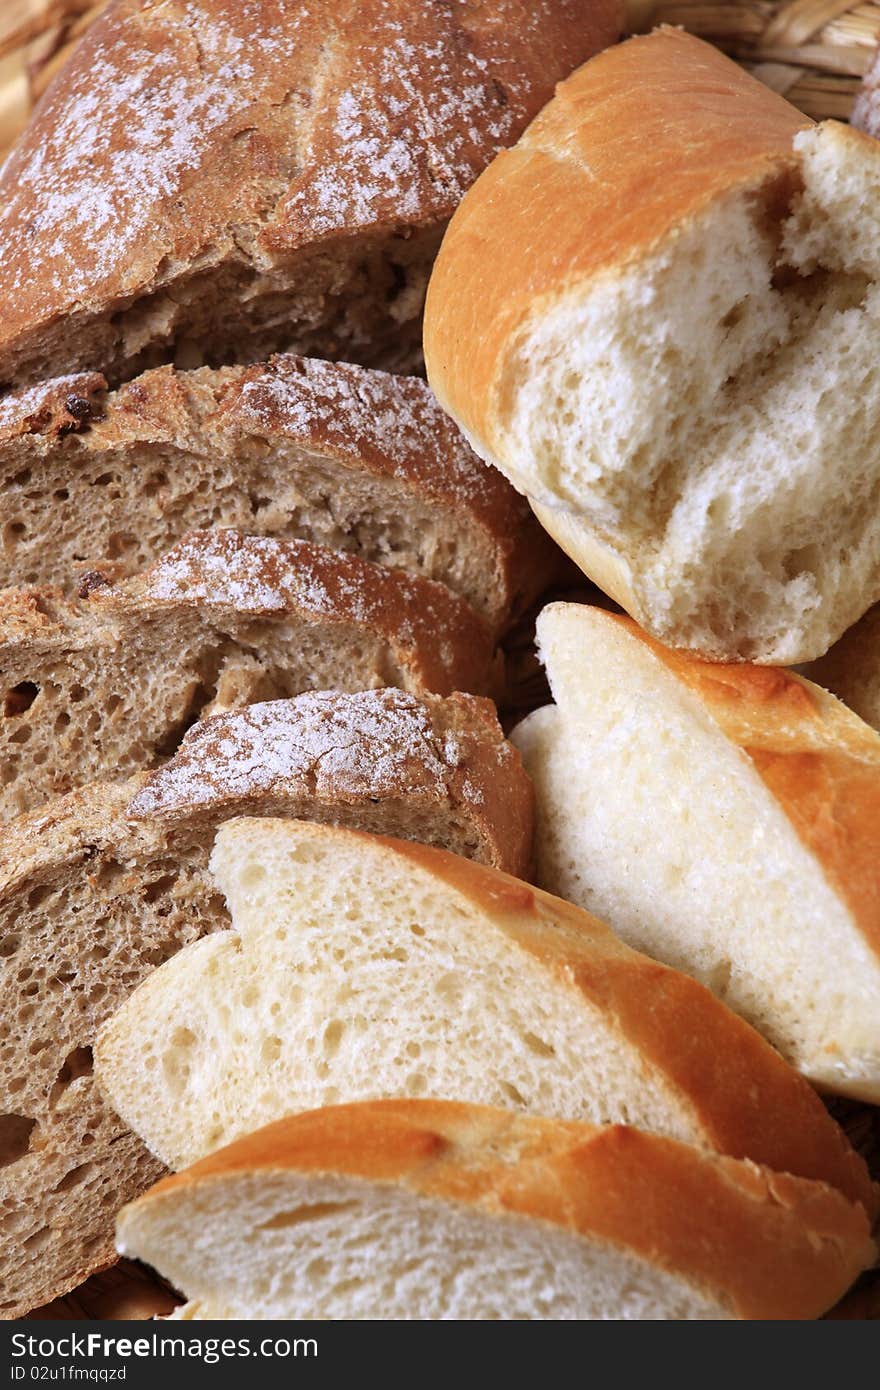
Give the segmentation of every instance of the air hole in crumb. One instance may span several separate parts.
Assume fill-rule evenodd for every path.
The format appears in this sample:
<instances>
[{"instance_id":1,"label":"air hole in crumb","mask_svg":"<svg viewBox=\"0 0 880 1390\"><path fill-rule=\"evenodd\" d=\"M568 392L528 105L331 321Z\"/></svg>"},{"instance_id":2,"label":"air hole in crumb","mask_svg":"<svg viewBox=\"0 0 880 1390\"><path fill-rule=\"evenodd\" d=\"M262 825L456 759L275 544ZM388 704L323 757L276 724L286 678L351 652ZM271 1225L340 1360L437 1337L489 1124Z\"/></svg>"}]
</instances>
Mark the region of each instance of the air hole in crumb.
<instances>
[{"instance_id":1,"label":"air hole in crumb","mask_svg":"<svg viewBox=\"0 0 880 1390\"><path fill-rule=\"evenodd\" d=\"M327 1202L304 1205L289 1211L278 1213L258 1226L258 1230L276 1230L320 1220L354 1208L358 1204L351 1202Z\"/></svg>"},{"instance_id":2,"label":"air hole in crumb","mask_svg":"<svg viewBox=\"0 0 880 1390\"><path fill-rule=\"evenodd\" d=\"M32 1133L36 1126L36 1120L24 1115L9 1113L0 1115L0 1168L15 1162L28 1152Z\"/></svg>"},{"instance_id":3,"label":"air hole in crumb","mask_svg":"<svg viewBox=\"0 0 880 1390\"><path fill-rule=\"evenodd\" d=\"M66 1191L82 1182L92 1170L93 1166L92 1162L86 1162L71 1170L55 1185L54 1192L61 1192Z\"/></svg>"},{"instance_id":4,"label":"air hole in crumb","mask_svg":"<svg viewBox=\"0 0 880 1390\"><path fill-rule=\"evenodd\" d=\"M525 1099L516 1087L512 1083L505 1081L500 1081L501 1088L509 1100L518 1108L526 1108L526 1103Z\"/></svg>"},{"instance_id":5,"label":"air hole in crumb","mask_svg":"<svg viewBox=\"0 0 880 1390\"><path fill-rule=\"evenodd\" d=\"M4 716L9 717L17 717L29 710L39 694L40 688L37 684L29 681L22 681L7 692L4 703Z\"/></svg>"},{"instance_id":6,"label":"air hole in crumb","mask_svg":"<svg viewBox=\"0 0 880 1390\"><path fill-rule=\"evenodd\" d=\"M93 1071L93 1057L91 1048L86 1046L75 1048L68 1054L61 1067L50 1091L48 1104L50 1108L55 1107L63 1094L70 1084L81 1077L91 1075Z\"/></svg>"}]
</instances>

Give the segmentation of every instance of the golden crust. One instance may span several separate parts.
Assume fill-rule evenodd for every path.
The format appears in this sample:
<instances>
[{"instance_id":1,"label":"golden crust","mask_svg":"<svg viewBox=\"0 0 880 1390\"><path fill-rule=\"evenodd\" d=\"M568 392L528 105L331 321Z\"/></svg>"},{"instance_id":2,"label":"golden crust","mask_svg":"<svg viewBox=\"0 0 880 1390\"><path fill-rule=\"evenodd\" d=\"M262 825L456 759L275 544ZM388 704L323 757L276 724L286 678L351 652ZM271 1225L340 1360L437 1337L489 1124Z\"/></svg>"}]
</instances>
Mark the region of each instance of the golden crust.
<instances>
[{"instance_id":1,"label":"golden crust","mask_svg":"<svg viewBox=\"0 0 880 1390\"><path fill-rule=\"evenodd\" d=\"M116 0L90 29L47 92L5 167L0 185L0 229L5 251L0 284L6 308L0 332L0 379L12 381L19 361L63 318L82 325L149 295L148 311L180 320L169 289L192 273L232 268L240 276L271 270L295 253L362 237L407 236L416 229L442 227L466 188L500 148L511 143L551 94L554 81L620 33L620 0L495 0L479 5L390 5L378 0L333 0L306 5L299 0L192 0L187 6ZM105 361L83 363L75 327L67 340L68 364L106 367ZM113 331L109 332L98 347L113 356Z\"/></svg>"},{"instance_id":2,"label":"golden crust","mask_svg":"<svg viewBox=\"0 0 880 1390\"><path fill-rule=\"evenodd\" d=\"M603 1128L515 1115L489 1108L434 1100L390 1100L327 1108L278 1121L159 1183L118 1217L118 1237L127 1254L139 1252L138 1227L149 1222L151 1209L169 1202L184 1204L204 1186L264 1172L337 1175L401 1187L418 1195L464 1205L497 1218L528 1218L552 1224L568 1232L627 1250L693 1284L740 1319L813 1318L831 1306L875 1255L864 1212L832 1189L620 1126Z\"/></svg>"},{"instance_id":3,"label":"golden crust","mask_svg":"<svg viewBox=\"0 0 880 1390\"><path fill-rule=\"evenodd\" d=\"M745 664L718 665L658 643L626 616L603 614L604 618L621 624L652 651L665 667L698 696L725 736L745 752L807 850L814 856L830 884L850 910L854 924L874 952L880 955L880 735L829 693L794 672Z\"/></svg>"},{"instance_id":4,"label":"golden crust","mask_svg":"<svg viewBox=\"0 0 880 1390\"><path fill-rule=\"evenodd\" d=\"M632 950L588 912L508 875L425 845L324 826L269 819L259 824L266 837L288 833L317 842L327 839L329 851L341 852L340 838L363 841L371 854L390 854L398 873L402 863L424 872L488 921L515 949L528 955L580 1004L596 1011L654 1074L656 1086L669 1094L670 1104L690 1108L694 1129L710 1149L827 1182L875 1213L880 1195L873 1187L862 1159L855 1153L814 1092L753 1029L697 982ZM245 822L227 824L224 833L228 841Z\"/></svg>"},{"instance_id":5,"label":"golden crust","mask_svg":"<svg viewBox=\"0 0 880 1390\"><path fill-rule=\"evenodd\" d=\"M796 169L793 135L812 122L715 49L679 30L665 28L606 50L571 76L513 149L500 155L463 200L451 222L433 270L425 310L424 349L429 378L437 397L484 454L499 457L498 434L505 416L504 379L507 358L532 319L575 288L601 276L616 275L651 252L667 235L698 217L716 198L739 189L757 188ZM644 133L646 111L650 111L650 139Z\"/></svg>"}]
</instances>

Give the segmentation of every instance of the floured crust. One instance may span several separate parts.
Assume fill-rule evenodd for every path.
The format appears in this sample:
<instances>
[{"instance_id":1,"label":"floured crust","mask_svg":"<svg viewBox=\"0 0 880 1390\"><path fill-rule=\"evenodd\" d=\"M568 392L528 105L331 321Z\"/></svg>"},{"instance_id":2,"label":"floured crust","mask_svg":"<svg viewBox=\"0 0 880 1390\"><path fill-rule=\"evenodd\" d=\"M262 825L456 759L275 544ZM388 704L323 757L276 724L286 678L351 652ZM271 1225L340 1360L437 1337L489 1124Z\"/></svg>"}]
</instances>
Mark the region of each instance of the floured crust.
<instances>
[{"instance_id":1,"label":"floured crust","mask_svg":"<svg viewBox=\"0 0 880 1390\"><path fill-rule=\"evenodd\" d=\"M283 297L288 262L299 253L305 293L310 275L322 275L320 259L358 236L368 249L380 239L440 229L467 187L498 150L511 142L551 93L554 81L620 32L620 8L615 0L497 0L481 6L391 5L375 0L331 0L306 6L298 0L205 0L157 5L141 0L117 0L91 27L47 93L6 165L0 188L0 235L6 248L0 285L8 311L0 332L0 380L12 381L78 366L121 369L139 348L187 336L187 302L191 276L233 268L244 289L259 275ZM412 285L388 315L388 323L418 321L420 289ZM272 347L284 346L284 315L275 302ZM108 319L118 309L127 314L130 341L120 345L120 325ZM64 317L70 330L60 337L53 329ZM105 315L97 340L90 329Z\"/></svg>"},{"instance_id":2,"label":"floured crust","mask_svg":"<svg viewBox=\"0 0 880 1390\"><path fill-rule=\"evenodd\" d=\"M284 541L219 529L190 534L141 574L118 581L102 572L85 572L75 599L46 588L4 591L0 613L0 751L5 759L0 814L6 820L87 782L152 767L175 750L185 729L205 714L316 689L360 690L396 687L415 693L503 693L503 661L489 629L467 604L445 586L303 541Z\"/></svg>"},{"instance_id":3,"label":"floured crust","mask_svg":"<svg viewBox=\"0 0 880 1390\"><path fill-rule=\"evenodd\" d=\"M356 695L322 692L247 710L241 721L224 714L193 733L182 754L155 779L141 773L125 781L89 785L4 826L0 881L0 940L3 944L2 1011L11 1021L10 1048L0 1041L0 1114L35 1119L34 1143L21 1157L0 1167L0 1216L10 1219L0 1246L0 1275L9 1317L64 1292L112 1259L112 1222L117 1208L158 1176L159 1164L101 1101L81 1050L91 1048L98 1028L151 971L183 945L230 923L207 869L216 827L236 809L252 815L310 817L405 834L420 834L519 871L531 848L532 792L516 753L504 743L489 703L462 696L421 700L390 690ZM57 1103L58 1080L73 1057L82 1071ZM35 983L50 995L36 1015Z\"/></svg>"},{"instance_id":4,"label":"floured crust","mask_svg":"<svg viewBox=\"0 0 880 1390\"><path fill-rule=\"evenodd\" d=\"M111 612L119 608L149 612L161 606L215 606L255 615L294 614L330 625L344 624L367 630L385 640L403 669L407 669L419 689L444 694L460 689L481 693L490 689L494 646L488 630L469 606L442 585L422 580L302 541L280 541L273 538L246 536L231 530L192 532L142 575L93 591L90 601Z\"/></svg>"},{"instance_id":5,"label":"floured crust","mask_svg":"<svg viewBox=\"0 0 880 1390\"><path fill-rule=\"evenodd\" d=\"M142 574L116 581L97 572L81 576L79 600L71 600L52 590L7 590L0 616L0 643L20 646L32 641L36 650L79 633L84 639L91 624L167 614L173 627L173 610L224 609L256 617L294 615L330 625L345 624L371 630L384 639L423 690L437 683L438 694L469 686L486 689L492 664L492 642L488 630L468 606L440 584L422 580L305 542L248 536L232 530L193 532Z\"/></svg>"},{"instance_id":6,"label":"floured crust","mask_svg":"<svg viewBox=\"0 0 880 1390\"><path fill-rule=\"evenodd\" d=\"M472 552L484 551L482 591L463 593L498 628L534 599L558 570L560 555L533 518L527 504L497 470L479 460L423 381L353 366L281 354L256 367L180 372L169 366L149 371L108 395L104 379L96 374L73 375L11 393L0 401L0 468L10 471L9 504L12 513L18 488L33 490L35 482L22 472L40 462L50 521L65 512L65 492L77 486L85 463L94 458L104 470L176 470L190 487L187 500L171 508L165 488L116 504L107 488L91 488L95 520L106 509L108 532L136 532L138 555L149 545L154 554L200 523L243 525L254 533L296 534L302 472L324 459L339 488L357 489L362 480L380 484L387 512L403 517L412 506L435 508L439 536L459 535ZM6 537L0 551L0 580L13 584L23 568L40 567L40 582L67 584L74 576L58 565L53 548L34 555ZM274 450L275 495L255 507L247 496L249 482L244 452L268 449ZM210 479L218 458L240 472L243 498L224 502L215 481L206 494L197 485ZM79 551L96 567L109 558L91 533L79 537ZM359 546L357 517L348 520L346 545ZM281 483L289 476L292 497L285 514ZM390 551L385 564L405 566L405 559ZM451 583L438 558L434 577Z\"/></svg>"},{"instance_id":7,"label":"floured crust","mask_svg":"<svg viewBox=\"0 0 880 1390\"><path fill-rule=\"evenodd\" d=\"M402 831L407 808L444 809L471 826L479 860L519 876L527 875L531 862L534 810L534 792L515 749L504 738L491 702L456 693L446 700L388 689L348 695L340 692L309 692L292 700L263 703L202 720L190 730L174 757L151 775L128 804L128 816L169 826L204 816L214 822L250 813L258 803L277 805L299 798L319 803L326 819L369 802L400 803Z\"/></svg>"},{"instance_id":8,"label":"floured crust","mask_svg":"<svg viewBox=\"0 0 880 1390\"><path fill-rule=\"evenodd\" d=\"M676 1142L619 1126L605 1128L519 1116L483 1107L427 1099L423 1101L377 1101L322 1109L279 1121L159 1183L137 1203L120 1212L117 1228L120 1251L143 1255L149 1249L151 1212L170 1202L185 1205L206 1185L273 1172L346 1176L369 1183L393 1184L418 1195L464 1205L499 1219L522 1218L550 1223L571 1233L629 1250L693 1284L739 1318L814 1318L830 1306L875 1255L864 1213L827 1187L699 1151Z\"/></svg>"}]
</instances>

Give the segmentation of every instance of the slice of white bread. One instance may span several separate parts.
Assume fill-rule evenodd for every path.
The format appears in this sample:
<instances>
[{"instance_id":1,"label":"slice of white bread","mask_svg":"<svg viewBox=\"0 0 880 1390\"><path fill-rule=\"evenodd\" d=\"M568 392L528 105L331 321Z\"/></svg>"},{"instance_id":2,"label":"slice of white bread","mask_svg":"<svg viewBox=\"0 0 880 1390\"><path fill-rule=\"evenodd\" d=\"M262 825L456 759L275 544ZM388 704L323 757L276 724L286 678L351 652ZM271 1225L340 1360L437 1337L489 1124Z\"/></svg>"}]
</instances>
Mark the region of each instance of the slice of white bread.
<instances>
[{"instance_id":1,"label":"slice of white bread","mask_svg":"<svg viewBox=\"0 0 880 1390\"><path fill-rule=\"evenodd\" d=\"M513 1114L487 1107L427 1099L370 1102L329 1108L281 1119L161 1183L118 1215L119 1251L150 1263L189 1297L184 1319L580 1320L805 1319L818 1317L836 1301L876 1255L864 1213L832 1189L621 1126L601 1128Z\"/></svg>"},{"instance_id":2,"label":"slice of white bread","mask_svg":"<svg viewBox=\"0 0 880 1390\"><path fill-rule=\"evenodd\" d=\"M786 664L819 657L880 595L880 368L875 347L880 326L880 144L842 124L812 122L714 48L678 30L662 29L601 53L571 77L513 150L500 155L465 198L447 233L428 288L424 350L432 388L477 449L533 498L540 519L586 573L661 640L714 657Z\"/></svg>"},{"instance_id":3,"label":"slice of white bread","mask_svg":"<svg viewBox=\"0 0 880 1390\"><path fill-rule=\"evenodd\" d=\"M524 873L531 849L532 792L517 755L506 742L489 703L466 696L417 698L394 689L351 694L320 692L209 719L192 731L178 757L157 772L122 783L92 785L5 827L0 882L0 1238L0 1317L15 1317L69 1289L113 1258L112 1223L117 1209L157 1177L161 1168L104 1103L93 1081L91 1050L97 1028L156 965L202 934L229 926L224 906L207 870L216 827L231 815L294 815L425 839Z\"/></svg>"},{"instance_id":4,"label":"slice of white bread","mask_svg":"<svg viewBox=\"0 0 880 1390\"><path fill-rule=\"evenodd\" d=\"M513 737L536 784L538 882L606 918L624 941L700 979L768 1038L801 1072L824 1090L880 1102L880 736L827 693L792 673L747 665L715 665L663 647L625 618L585 606L553 603L539 616L538 637L556 703L526 718Z\"/></svg>"},{"instance_id":5,"label":"slice of white bread","mask_svg":"<svg viewBox=\"0 0 880 1390\"><path fill-rule=\"evenodd\" d=\"M0 489L5 504L0 537L0 584L72 585L80 568L112 564L130 574L154 561L189 530L217 526L311 541L443 583L466 599L495 628L503 628L538 596L566 562L531 514L527 503L496 470L478 460L424 381L351 366L283 355L251 368L180 372L170 366L145 373L112 393L97 374L66 377L10 394L0 402Z\"/></svg>"},{"instance_id":6,"label":"slice of white bread","mask_svg":"<svg viewBox=\"0 0 880 1390\"><path fill-rule=\"evenodd\" d=\"M115 0L92 25L48 89L0 173L0 299L0 383L27 382L86 367L121 377L175 356L214 363L256 360L279 347L412 369L421 362L420 328L425 281L445 224L465 190L501 147L511 144L551 94L555 82L621 32L621 0L481 0L480 4L386 3L363 0L187 0L186 4Z\"/></svg>"},{"instance_id":7,"label":"slice of white bread","mask_svg":"<svg viewBox=\"0 0 880 1390\"><path fill-rule=\"evenodd\" d=\"M493 681L493 642L488 628L466 603L444 586L306 542L247 536L232 530L193 532L141 575L115 582L87 574L77 599L40 589L6 591L0 614L0 754L3 758L0 817L7 818L90 781L150 767L174 749L187 725L208 710L330 687L348 691L394 685L415 692L488 691Z\"/></svg>"},{"instance_id":8,"label":"slice of white bread","mask_svg":"<svg viewBox=\"0 0 880 1390\"><path fill-rule=\"evenodd\" d=\"M880 730L880 605L875 605L819 660L808 665L803 673L816 683L832 692L873 728Z\"/></svg>"},{"instance_id":9,"label":"slice of white bread","mask_svg":"<svg viewBox=\"0 0 880 1390\"><path fill-rule=\"evenodd\" d=\"M442 1096L565 1118L623 1122L833 1184L874 1211L877 1202L864 1167L813 1092L752 1029L694 981L633 952L590 915L508 876L433 848L306 822L246 819L227 822L219 829L210 867L229 905L234 927L189 946L151 975L101 1029L95 1051L96 1076L107 1100L165 1163L178 1169L254 1128L289 1113L342 1102L388 1096Z\"/></svg>"}]
</instances>

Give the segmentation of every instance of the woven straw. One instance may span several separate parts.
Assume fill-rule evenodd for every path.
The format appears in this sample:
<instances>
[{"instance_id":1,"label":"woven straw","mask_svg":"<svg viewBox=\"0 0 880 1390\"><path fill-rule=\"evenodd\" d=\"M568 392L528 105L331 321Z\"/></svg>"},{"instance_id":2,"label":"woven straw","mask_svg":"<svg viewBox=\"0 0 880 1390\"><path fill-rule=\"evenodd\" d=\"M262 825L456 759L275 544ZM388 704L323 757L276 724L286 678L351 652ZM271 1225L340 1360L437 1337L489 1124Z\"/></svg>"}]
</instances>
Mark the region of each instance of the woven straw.
<instances>
[{"instance_id":1,"label":"woven straw","mask_svg":"<svg viewBox=\"0 0 880 1390\"><path fill-rule=\"evenodd\" d=\"M714 4L701 0L626 0L628 33L643 32L660 23L677 25L716 44L811 117L847 120L858 88L880 38L880 2L855 4L842 0L724 0ZM81 36L107 4L108 0L0 0L0 158L17 136L35 103Z\"/></svg>"},{"instance_id":2,"label":"woven straw","mask_svg":"<svg viewBox=\"0 0 880 1390\"><path fill-rule=\"evenodd\" d=\"M79 38L107 4L109 0L0 0L0 159L4 155L26 122L34 105Z\"/></svg>"},{"instance_id":3,"label":"woven straw","mask_svg":"<svg viewBox=\"0 0 880 1390\"><path fill-rule=\"evenodd\" d=\"M880 3L851 4L844 0L783 0L783 4L762 0L737 0L713 4L700 0L626 0L628 31L641 33L660 23L678 25L723 49L761 80L813 118L847 120L861 81L880 38Z\"/></svg>"}]
</instances>

